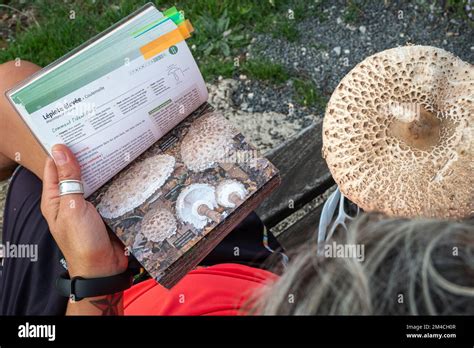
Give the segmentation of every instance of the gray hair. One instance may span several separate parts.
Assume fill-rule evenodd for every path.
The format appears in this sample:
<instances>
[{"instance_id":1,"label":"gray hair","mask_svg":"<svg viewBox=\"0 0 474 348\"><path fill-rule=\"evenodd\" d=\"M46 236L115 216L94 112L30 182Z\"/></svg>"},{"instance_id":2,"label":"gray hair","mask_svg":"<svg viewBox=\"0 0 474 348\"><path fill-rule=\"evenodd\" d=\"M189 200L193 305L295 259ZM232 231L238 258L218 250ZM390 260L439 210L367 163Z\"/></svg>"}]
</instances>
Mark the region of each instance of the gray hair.
<instances>
[{"instance_id":1,"label":"gray hair","mask_svg":"<svg viewBox=\"0 0 474 348\"><path fill-rule=\"evenodd\" d=\"M334 240L341 244L358 244L364 246L365 256L363 261L350 257L327 257L318 254L316 242L309 243L296 252L287 270L275 283L260 290L251 301L252 305L250 312L267 315L308 315L312 314L331 315L365 314L426 315L474 314L474 229L472 221L459 222L440 220L387 218L377 214L367 214L352 223L348 232L339 231Z\"/></svg>"}]
</instances>

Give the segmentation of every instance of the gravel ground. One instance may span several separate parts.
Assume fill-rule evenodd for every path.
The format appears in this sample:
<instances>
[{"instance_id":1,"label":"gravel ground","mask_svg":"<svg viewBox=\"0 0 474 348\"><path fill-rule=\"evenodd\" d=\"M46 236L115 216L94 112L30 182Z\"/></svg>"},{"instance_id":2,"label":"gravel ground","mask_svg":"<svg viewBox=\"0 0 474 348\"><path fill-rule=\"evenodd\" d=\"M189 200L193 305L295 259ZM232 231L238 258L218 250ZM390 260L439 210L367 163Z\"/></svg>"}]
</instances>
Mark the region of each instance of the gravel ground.
<instances>
[{"instance_id":1,"label":"gravel ground","mask_svg":"<svg viewBox=\"0 0 474 348\"><path fill-rule=\"evenodd\" d=\"M344 22L345 1L333 1L330 6L326 5L323 10L325 21L313 16L300 22L297 26L300 36L296 42L289 42L284 39L275 38L271 35L257 35L249 48L248 57L262 57L284 66L291 72L291 76L303 77L312 80L327 101L340 80L358 63L371 54L393 47L409 44L432 45L448 50L468 62L474 62L474 26L458 19L451 19L441 13L441 9L436 7L418 6L410 2L390 1L386 8L383 1L375 1L363 11L363 15L356 24L348 24ZM237 80L238 85L232 97L235 107L247 109L257 112L273 111L286 114L288 121L297 121L302 128L308 125L308 113L322 117L324 113L324 105L304 108L298 104L291 82L277 87L257 81L245 81ZM289 103L295 105L294 112L289 114ZM248 98L249 93L253 98Z\"/></svg>"},{"instance_id":2,"label":"gravel ground","mask_svg":"<svg viewBox=\"0 0 474 348\"><path fill-rule=\"evenodd\" d=\"M209 102L237 127L249 141L264 153L274 148L287 139L301 130L303 126L309 125L312 123L315 116L311 114L300 115L299 117L289 117L289 114L272 111L259 111L239 108L235 103L233 99L241 82L231 79L222 79L213 84L208 84L209 96ZM244 86L249 86L249 80L243 82Z\"/></svg>"}]
</instances>

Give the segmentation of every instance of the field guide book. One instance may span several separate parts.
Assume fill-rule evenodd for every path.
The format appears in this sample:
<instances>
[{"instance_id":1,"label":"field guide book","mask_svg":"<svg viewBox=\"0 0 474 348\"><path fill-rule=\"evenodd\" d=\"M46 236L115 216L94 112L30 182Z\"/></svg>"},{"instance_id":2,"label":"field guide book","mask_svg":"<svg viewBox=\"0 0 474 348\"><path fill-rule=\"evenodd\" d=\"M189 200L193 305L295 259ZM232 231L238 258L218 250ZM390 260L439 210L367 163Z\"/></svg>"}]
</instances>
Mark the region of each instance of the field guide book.
<instances>
[{"instance_id":1,"label":"field guide book","mask_svg":"<svg viewBox=\"0 0 474 348\"><path fill-rule=\"evenodd\" d=\"M153 4L148 4L7 92L7 97L48 154L54 144L63 143L70 147L80 162L86 198L95 205L107 225L120 239L153 278L165 287L171 287L193 268L249 213L279 184L278 170L248 143L237 129L207 103L208 93L202 76L185 40L193 30L191 23L175 7L161 13Z\"/></svg>"}]
</instances>

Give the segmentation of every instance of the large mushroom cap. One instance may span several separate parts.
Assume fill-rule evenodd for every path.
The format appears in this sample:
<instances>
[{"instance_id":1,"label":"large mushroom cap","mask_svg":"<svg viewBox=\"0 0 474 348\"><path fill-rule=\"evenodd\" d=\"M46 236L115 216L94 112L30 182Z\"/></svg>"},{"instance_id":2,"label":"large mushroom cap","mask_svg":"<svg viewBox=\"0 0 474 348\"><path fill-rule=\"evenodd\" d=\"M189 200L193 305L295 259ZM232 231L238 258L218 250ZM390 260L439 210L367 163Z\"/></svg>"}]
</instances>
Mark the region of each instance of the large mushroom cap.
<instances>
[{"instance_id":1,"label":"large mushroom cap","mask_svg":"<svg viewBox=\"0 0 474 348\"><path fill-rule=\"evenodd\" d=\"M162 154L149 157L141 161L137 161L121 174L109 187L106 192L102 197L97 209L104 218L115 218L121 216L137 207L143 203L157 190L162 186L174 170L175 162L175 158L171 156Z\"/></svg>"},{"instance_id":2,"label":"large mushroom cap","mask_svg":"<svg viewBox=\"0 0 474 348\"><path fill-rule=\"evenodd\" d=\"M201 171L212 167L215 163L220 161L230 154L229 152L232 147L233 137L236 132L233 126L224 117L220 117L212 112L198 118L192 125L181 143L181 156L184 163L191 171Z\"/></svg>"},{"instance_id":3,"label":"large mushroom cap","mask_svg":"<svg viewBox=\"0 0 474 348\"><path fill-rule=\"evenodd\" d=\"M323 155L333 176L341 191L350 199L366 211L380 211L390 215L411 217L416 216L456 218L469 216L473 211L473 183L474 67L442 49L425 46L409 46L386 50L367 58L350 71L338 85L328 103L323 125Z\"/></svg>"},{"instance_id":4,"label":"large mushroom cap","mask_svg":"<svg viewBox=\"0 0 474 348\"><path fill-rule=\"evenodd\" d=\"M141 231L145 237L152 241L157 242L161 242L175 234L177 230L177 222L174 216L170 211L166 209L160 208L161 209L151 210L146 213L142 221L141 226Z\"/></svg>"}]
</instances>

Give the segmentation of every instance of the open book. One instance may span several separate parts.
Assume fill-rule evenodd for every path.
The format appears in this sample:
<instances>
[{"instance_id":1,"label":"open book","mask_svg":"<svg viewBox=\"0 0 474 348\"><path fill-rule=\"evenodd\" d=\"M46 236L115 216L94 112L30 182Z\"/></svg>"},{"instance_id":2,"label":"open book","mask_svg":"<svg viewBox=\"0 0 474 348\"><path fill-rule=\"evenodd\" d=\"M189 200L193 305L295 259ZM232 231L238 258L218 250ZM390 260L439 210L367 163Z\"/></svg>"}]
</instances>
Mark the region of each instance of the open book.
<instances>
[{"instance_id":1,"label":"open book","mask_svg":"<svg viewBox=\"0 0 474 348\"><path fill-rule=\"evenodd\" d=\"M262 157L224 117L215 112L207 102L208 95L204 81L185 41L193 27L175 7L162 13L149 3L139 10L67 55L43 69L8 92L7 97L47 152L57 143L64 143L72 149L80 163L86 198L94 204L105 221L153 278L166 287L171 287L206 256L279 182L278 171L268 160Z\"/></svg>"}]
</instances>

